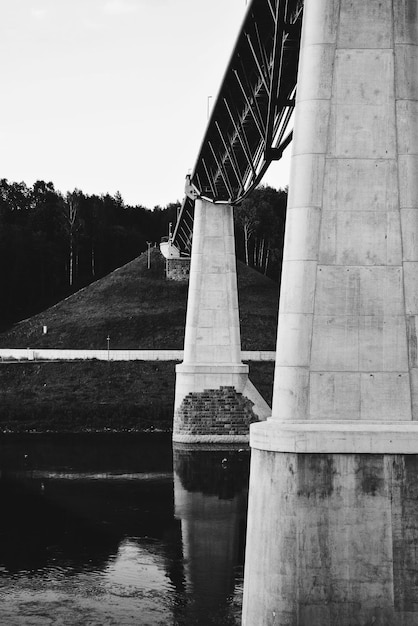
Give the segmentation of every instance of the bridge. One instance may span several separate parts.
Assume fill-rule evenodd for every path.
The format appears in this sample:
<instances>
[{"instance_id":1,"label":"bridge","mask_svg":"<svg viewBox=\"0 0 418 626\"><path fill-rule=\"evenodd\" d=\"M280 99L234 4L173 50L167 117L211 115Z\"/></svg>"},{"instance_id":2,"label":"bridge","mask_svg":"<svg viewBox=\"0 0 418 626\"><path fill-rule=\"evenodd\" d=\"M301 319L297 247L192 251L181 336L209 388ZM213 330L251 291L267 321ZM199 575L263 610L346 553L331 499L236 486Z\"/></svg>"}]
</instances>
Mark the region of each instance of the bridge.
<instances>
[{"instance_id":1,"label":"bridge","mask_svg":"<svg viewBox=\"0 0 418 626\"><path fill-rule=\"evenodd\" d=\"M250 4L212 111L195 166L188 182L187 191L173 235L173 244L184 254L190 254L193 234L194 202L198 196L214 202L224 202L237 205L259 184L272 161L280 158L293 137L289 125L294 109L303 7L303 0L263 0Z\"/></svg>"},{"instance_id":2,"label":"bridge","mask_svg":"<svg viewBox=\"0 0 418 626\"><path fill-rule=\"evenodd\" d=\"M418 16L416 0L252 0L215 104L195 167L186 185L186 197L174 235L178 249L192 254L183 364L177 367L174 433L175 441L244 441L249 422L252 451L244 593L243 624L297 625L418 624L418 530L416 496L418 468ZM291 169L279 311L273 407L266 407L241 362L232 211L260 180L272 159L279 158L291 139L289 122L294 114Z\"/></svg>"}]
</instances>

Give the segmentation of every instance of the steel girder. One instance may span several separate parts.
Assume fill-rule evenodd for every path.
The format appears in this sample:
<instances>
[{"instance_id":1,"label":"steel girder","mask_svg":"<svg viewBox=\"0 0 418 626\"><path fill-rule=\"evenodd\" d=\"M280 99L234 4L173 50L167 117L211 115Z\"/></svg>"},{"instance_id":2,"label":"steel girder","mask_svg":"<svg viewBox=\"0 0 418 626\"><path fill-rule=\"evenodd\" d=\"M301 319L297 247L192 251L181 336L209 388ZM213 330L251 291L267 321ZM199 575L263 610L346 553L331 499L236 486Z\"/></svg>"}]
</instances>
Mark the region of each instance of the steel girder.
<instances>
[{"instance_id":1,"label":"steel girder","mask_svg":"<svg viewBox=\"0 0 418 626\"><path fill-rule=\"evenodd\" d=\"M292 132L288 130L295 103L296 88L303 6L303 0L252 0L247 12L210 117L194 169L186 184L186 194L173 235L173 243L185 254L190 253L193 227L194 199L199 196L215 202L239 203L261 180L271 162L280 159L284 150L291 141Z\"/></svg>"}]
</instances>

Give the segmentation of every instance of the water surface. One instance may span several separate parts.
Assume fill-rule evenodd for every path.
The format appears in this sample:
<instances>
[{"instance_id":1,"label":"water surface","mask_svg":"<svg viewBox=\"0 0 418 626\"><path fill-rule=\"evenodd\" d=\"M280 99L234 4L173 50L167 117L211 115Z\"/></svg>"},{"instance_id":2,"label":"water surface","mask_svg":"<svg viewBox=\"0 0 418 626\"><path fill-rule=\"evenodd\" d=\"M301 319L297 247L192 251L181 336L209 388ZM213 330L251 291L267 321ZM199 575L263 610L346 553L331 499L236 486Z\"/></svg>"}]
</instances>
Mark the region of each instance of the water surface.
<instances>
[{"instance_id":1,"label":"water surface","mask_svg":"<svg viewBox=\"0 0 418 626\"><path fill-rule=\"evenodd\" d=\"M0 518L0 624L58 624L85 625L124 624L204 624L231 625L240 623L249 452L231 448L202 450L179 446L172 449L170 435L105 435L42 436L3 436L0 442L0 493L2 514Z\"/></svg>"}]
</instances>

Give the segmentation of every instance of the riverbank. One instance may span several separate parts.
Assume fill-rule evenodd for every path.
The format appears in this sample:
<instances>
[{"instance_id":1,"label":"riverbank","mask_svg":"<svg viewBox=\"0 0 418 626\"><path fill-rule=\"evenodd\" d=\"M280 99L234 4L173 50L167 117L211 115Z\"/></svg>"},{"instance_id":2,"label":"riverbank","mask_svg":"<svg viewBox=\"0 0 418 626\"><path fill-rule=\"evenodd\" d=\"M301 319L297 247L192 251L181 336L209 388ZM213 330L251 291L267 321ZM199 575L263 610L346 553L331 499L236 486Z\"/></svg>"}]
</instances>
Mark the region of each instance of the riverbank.
<instances>
[{"instance_id":1,"label":"riverbank","mask_svg":"<svg viewBox=\"0 0 418 626\"><path fill-rule=\"evenodd\" d=\"M0 334L0 356L12 357L7 351L13 349L14 356L23 360L9 363L0 362L0 432L37 432L172 431L175 383L175 359L182 360L178 353L169 361L139 360L107 361L107 355L140 351L181 351L183 347L188 285L164 279L164 260L157 249L152 249L150 270L145 254L40 314L18 323L7 332ZM245 265L238 263L238 283L242 348L247 351L274 351L277 319L277 284ZM267 402L271 403L274 361L250 363L250 377ZM49 361L43 362L35 360L44 353L53 358L53 350L68 351L78 350L82 359L97 353L106 360Z\"/></svg>"},{"instance_id":2,"label":"riverbank","mask_svg":"<svg viewBox=\"0 0 418 626\"><path fill-rule=\"evenodd\" d=\"M175 361L120 361L116 362L88 361L58 362L18 362L0 365L0 432L57 432L62 433L120 431L144 432L155 431L172 431L175 381ZM274 362L250 362L250 377L267 401L271 404Z\"/></svg>"}]
</instances>

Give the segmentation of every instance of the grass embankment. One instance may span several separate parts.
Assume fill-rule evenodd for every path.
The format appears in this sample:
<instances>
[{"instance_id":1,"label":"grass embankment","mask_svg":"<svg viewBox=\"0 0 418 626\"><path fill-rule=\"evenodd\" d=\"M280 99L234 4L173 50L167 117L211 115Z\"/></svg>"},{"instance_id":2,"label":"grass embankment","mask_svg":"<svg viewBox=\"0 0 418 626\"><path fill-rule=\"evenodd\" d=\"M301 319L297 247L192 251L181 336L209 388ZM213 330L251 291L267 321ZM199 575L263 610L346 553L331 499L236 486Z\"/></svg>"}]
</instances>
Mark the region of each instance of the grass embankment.
<instances>
[{"instance_id":1,"label":"grass embankment","mask_svg":"<svg viewBox=\"0 0 418 626\"><path fill-rule=\"evenodd\" d=\"M77 361L73 362L29 362L0 364L0 431L29 431L136 430L169 430L172 424L175 372L173 362L121 362ZM152 250L151 270L147 269L146 253L128 264L42 313L21 322L7 332L0 334L0 347L105 349L108 333L112 349L179 349L183 347L187 292L187 284L164 280L164 261L157 250ZM277 284L239 263L238 275L242 344L244 350L258 349L273 350L275 345L277 307ZM267 401L271 403L273 363L251 363L249 375ZM48 325L48 334L42 335L42 325Z\"/></svg>"},{"instance_id":2,"label":"grass embankment","mask_svg":"<svg viewBox=\"0 0 418 626\"><path fill-rule=\"evenodd\" d=\"M171 430L173 417L175 374L174 362L145 362L136 361L126 362L74 361L70 362L18 363L0 366L0 432L54 431L67 432L114 430L118 431L127 430ZM251 363L251 379L267 400L271 402L273 363Z\"/></svg>"}]
</instances>

